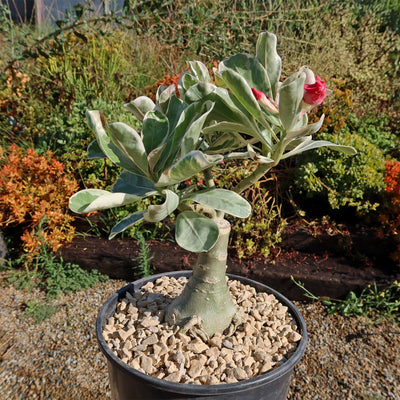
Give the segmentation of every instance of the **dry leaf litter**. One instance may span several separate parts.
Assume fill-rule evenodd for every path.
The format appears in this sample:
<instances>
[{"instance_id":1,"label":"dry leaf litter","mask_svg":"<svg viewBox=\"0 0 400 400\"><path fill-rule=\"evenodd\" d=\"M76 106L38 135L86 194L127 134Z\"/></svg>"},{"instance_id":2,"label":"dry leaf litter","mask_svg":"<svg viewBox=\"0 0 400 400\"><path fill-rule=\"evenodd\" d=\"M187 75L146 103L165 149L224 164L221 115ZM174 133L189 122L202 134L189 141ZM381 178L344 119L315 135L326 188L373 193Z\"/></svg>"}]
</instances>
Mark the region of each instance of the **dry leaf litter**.
<instances>
[{"instance_id":1,"label":"dry leaf litter","mask_svg":"<svg viewBox=\"0 0 400 400\"><path fill-rule=\"evenodd\" d=\"M163 321L165 309L173 298L180 294L187 281L185 277L177 278L162 277L143 286L141 291L131 295L128 291L126 297L119 302L114 316L109 318L103 330L103 334L110 348L123 362L140 371L158 378L174 382L211 385L225 383L232 383L256 377L285 362L296 349L296 344L302 337L297 331L296 322L288 311L273 295L262 292L257 293L255 289L238 281L227 281L233 299L237 306L243 323L237 327L231 324L223 334L216 334L209 338L201 332L201 320L194 318L181 328L173 328Z\"/></svg>"},{"instance_id":2,"label":"dry leaf litter","mask_svg":"<svg viewBox=\"0 0 400 400\"><path fill-rule=\"evenodd\" d=\"M27 318L24 309L28 301L45 302L45 294L38 290L20 290L6 283L7 272L2 271L0 277L0 399L17 400L110 400L110 392L106 359L99 349L95 335L95 323L99 308L113 293L129 282L119 280L110 280L93 288L67 295L63 294L51 303L60 310L40 324L35 324L32 318ZM400 328L390 321L372 321L368 318L344 317L338 314L328 315L320 302L310 303L295 302L305 320L308 331L309 341L305 354L294 370L287 400L382 400L391 399L400 400Z\"/></svg>"}]
</instances>

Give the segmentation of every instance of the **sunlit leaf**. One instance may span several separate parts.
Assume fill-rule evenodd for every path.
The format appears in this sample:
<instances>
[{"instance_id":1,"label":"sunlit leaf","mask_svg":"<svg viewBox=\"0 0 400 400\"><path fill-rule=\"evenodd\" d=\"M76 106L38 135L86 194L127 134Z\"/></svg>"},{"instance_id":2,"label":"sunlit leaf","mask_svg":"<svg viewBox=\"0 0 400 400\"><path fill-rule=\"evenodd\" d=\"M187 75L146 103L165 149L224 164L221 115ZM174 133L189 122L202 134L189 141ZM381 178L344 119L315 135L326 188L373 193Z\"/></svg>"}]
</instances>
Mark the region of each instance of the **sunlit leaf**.
<instances>
[{"instance_id":1,"label":"sunlit leaf","mask_svg":"<svg viewBox=\"0 0 400 400\"><path fill-rule=\"evenodd\" d=\"M245 199L235 192L229 190L216 188L214 189L210 189L194 192L184 197L183 200L191 200L210 208L221 211L240 218L247 218L251 212L251 205Z\"/></svg>"},{"instance_id":2,"label":"sunlit leaf","mask_svg":"<svg viewBox=\"0 0 400 400\"><path fill-rule=\"evenodd\" d=\"M200 151L192 151L179 160L163 172L159 180L156 184L156 186L170 186L179 183L208 168L223 160L223 155L206 155Z\"/></svg>"},{"instance_id":3,"label":"sunlit leaf","mask_svg":"<svg viewBox=\"0 0 400 400\"><path fill-rule=\"evenodd\" d=\"M141 199L143 197L124 193L114 193L99 189L85 189L74 194L69 201L69 208L76 213L88 213L94 211L102 210L125 205Z\"/></svg>"},{"instance_id":4,"label":"sunlit leaf","mask_svg":"<svg viewBox=\"0 0 400 400\"><path fill-rule=\"evenodd\" d=\"M134 114L138 120L142 122L146 113L155 110L155 103L149 98L145 96L140 96L131 102L124 105L125 107L126 108Z\"/></svg>"},{"instance_id":5,"label":"sunlit leaf","mask_svg":"<svg viewBox=\"0 0 400 400\"><path fill-rule=\"evenodd\" d=\"M144 215L144 220L151 222L158 222L162 220L175 211L179 204L179 196L175 193L169 190L165 190L166 199L164 203L157 205L150 205Z\"/></svg>"},{"instance_id":6,"label":"sunlit leaf","mask_svg":"<svg viewBox=\"0 0 400 400\"><path fill-rule=\"evenodd\" d=\"M281 72L282 64L281 59L276 50L277 43L277 39L275 35L269 32L262 32L259 36L256 47L256 55L261 64L266 68L270 83L272 92L272 98L276 98L279 80Z\"/></svg>"}]
</instances>

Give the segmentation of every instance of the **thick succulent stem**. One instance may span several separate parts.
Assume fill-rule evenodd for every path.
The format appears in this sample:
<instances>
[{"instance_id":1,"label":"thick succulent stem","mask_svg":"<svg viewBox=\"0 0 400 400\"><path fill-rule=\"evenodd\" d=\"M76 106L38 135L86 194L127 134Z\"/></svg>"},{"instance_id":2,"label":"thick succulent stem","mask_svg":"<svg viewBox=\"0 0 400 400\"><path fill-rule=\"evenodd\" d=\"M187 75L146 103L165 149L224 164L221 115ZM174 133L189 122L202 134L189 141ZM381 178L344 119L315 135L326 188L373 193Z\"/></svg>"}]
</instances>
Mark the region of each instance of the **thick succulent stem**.
<instances>
[{"instance_id":1,"label":"thick succulent stem","mask_svg":"<svg viewBox=\"0 0 400 400\"><path fill-rule=\"evenodd\" d=\"M167 309L166 318L168 322L182 327L194 317L200 317L202 321L202 329L210 336L217 332L222 333L230 324L237 311L230 295L226 280L226 272L227 252L230 229L230 223L224 219L215 220L219 227L220 233L218 240L211 250L203 253L199 253L198 259L193 269L193 273L181 295L174 299Z\"/></svg>"}]
</instances>

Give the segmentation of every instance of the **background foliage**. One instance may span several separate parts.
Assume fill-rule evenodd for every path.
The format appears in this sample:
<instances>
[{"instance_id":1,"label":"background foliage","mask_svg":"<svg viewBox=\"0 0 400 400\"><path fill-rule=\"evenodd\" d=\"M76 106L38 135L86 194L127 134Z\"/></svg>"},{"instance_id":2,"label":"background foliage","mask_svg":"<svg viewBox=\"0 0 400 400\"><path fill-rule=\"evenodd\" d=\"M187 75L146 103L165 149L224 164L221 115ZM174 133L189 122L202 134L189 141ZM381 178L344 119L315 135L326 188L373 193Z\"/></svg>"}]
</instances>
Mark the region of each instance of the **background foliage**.
<instances>
[{"instance_id":1,"label":"background foliage","mask_svg":"<svg viewBox=\"0 0 400 400\"><path fill-rule=\"evenodd\" d=\"M86 147L92 139L84 114L86 108L101 110L110 121L120 120L137 127L133 116L123 111L122 104L142 94L154 94L159 84L176 83L178 74L186 69L186 60L198 59L210 66L237 52L253 49L259 32L269 30L277 34L286 77L302 65L310 65L334 92L314 114L317 119L323 111L327 117L319 136L355 146L359 151L356 157L342 157L324 150L297 158L295 162L281 165L268 178L246 194L254 209L252 218L245 221L233 221L233 246L240 257L260 253L267 255L280 243L282 230L293 215L293 210L288 204L299 203L306 212L318 201L321 215L331 215L333 209L356 212L359 223L373 223L388 235L396 236L399 215L398 198L388 188L398 175L393 169L399 157L400 95L400 47L398 27L400 8L398 0L360 0L353 2L302 0L257 1L253 0L187 1L128 0L121 15L92 16L89 2L79 5L56 26L36 28L27 24L15 26L4 7L0 8L0 125L1 167L9 171L18 167L10 158L17 148L20 160L28 153L40 165L19 170L13 184L28 191L31 198L2 190L3 202L18 198L25 213L23 220L14 219L15 227L22 231L37 228L41 220L31 204L41 196L25 183L38 178L44 192L51 186L56 199L67 198L78 186L108 189L120 172L106 160L86 160ZM54 249L63 241L73 238L72 218L58 200L56 205L46 198L46 233L58 228L61 234L49 235L48 246ZM238 181L244 172L226 164L230 180ZM0 226L10 225L11 208L3 207ZM34 246L27 234L21 239L25 251L31 251ZM51 173L55 165L63 170L59 178ZM115 218L111 213L100 216L105 220ZM60 219L56 224L50 213L56 213ZM223 183L225 178L217 173L215 177ZM150 232L146 237L157 237L157 232ZM51 242L50 237L58 238L57 245Z\"/></svg>"}]
</instances>

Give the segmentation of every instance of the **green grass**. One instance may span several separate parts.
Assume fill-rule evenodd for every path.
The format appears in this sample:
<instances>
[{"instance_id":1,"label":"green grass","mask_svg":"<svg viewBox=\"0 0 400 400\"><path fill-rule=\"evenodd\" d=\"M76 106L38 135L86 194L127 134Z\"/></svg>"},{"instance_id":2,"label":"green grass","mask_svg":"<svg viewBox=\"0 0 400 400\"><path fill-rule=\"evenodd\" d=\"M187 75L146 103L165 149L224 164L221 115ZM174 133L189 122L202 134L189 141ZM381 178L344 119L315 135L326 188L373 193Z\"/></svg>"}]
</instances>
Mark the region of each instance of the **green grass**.
<instances>
[{"instance_id":1,"label":"green grass","mask_svg":"<svg viewBox=\"0 0 400 400\"><path fill-rule=\"evenodd\" d=\"M400 325L400 283L396 281L384 288L379 289L375 283L367 286L358 295L353 291L349 292L345 299L329 299L316 296L312 293L300 282L291 277L292 281L303 290L306 297L314 301L321 301L326 308L328 314L338 313L344 316L356 316L354 317L364 316L375 320L384 319L388 319Z\"/></svg>"}]
</instances>

